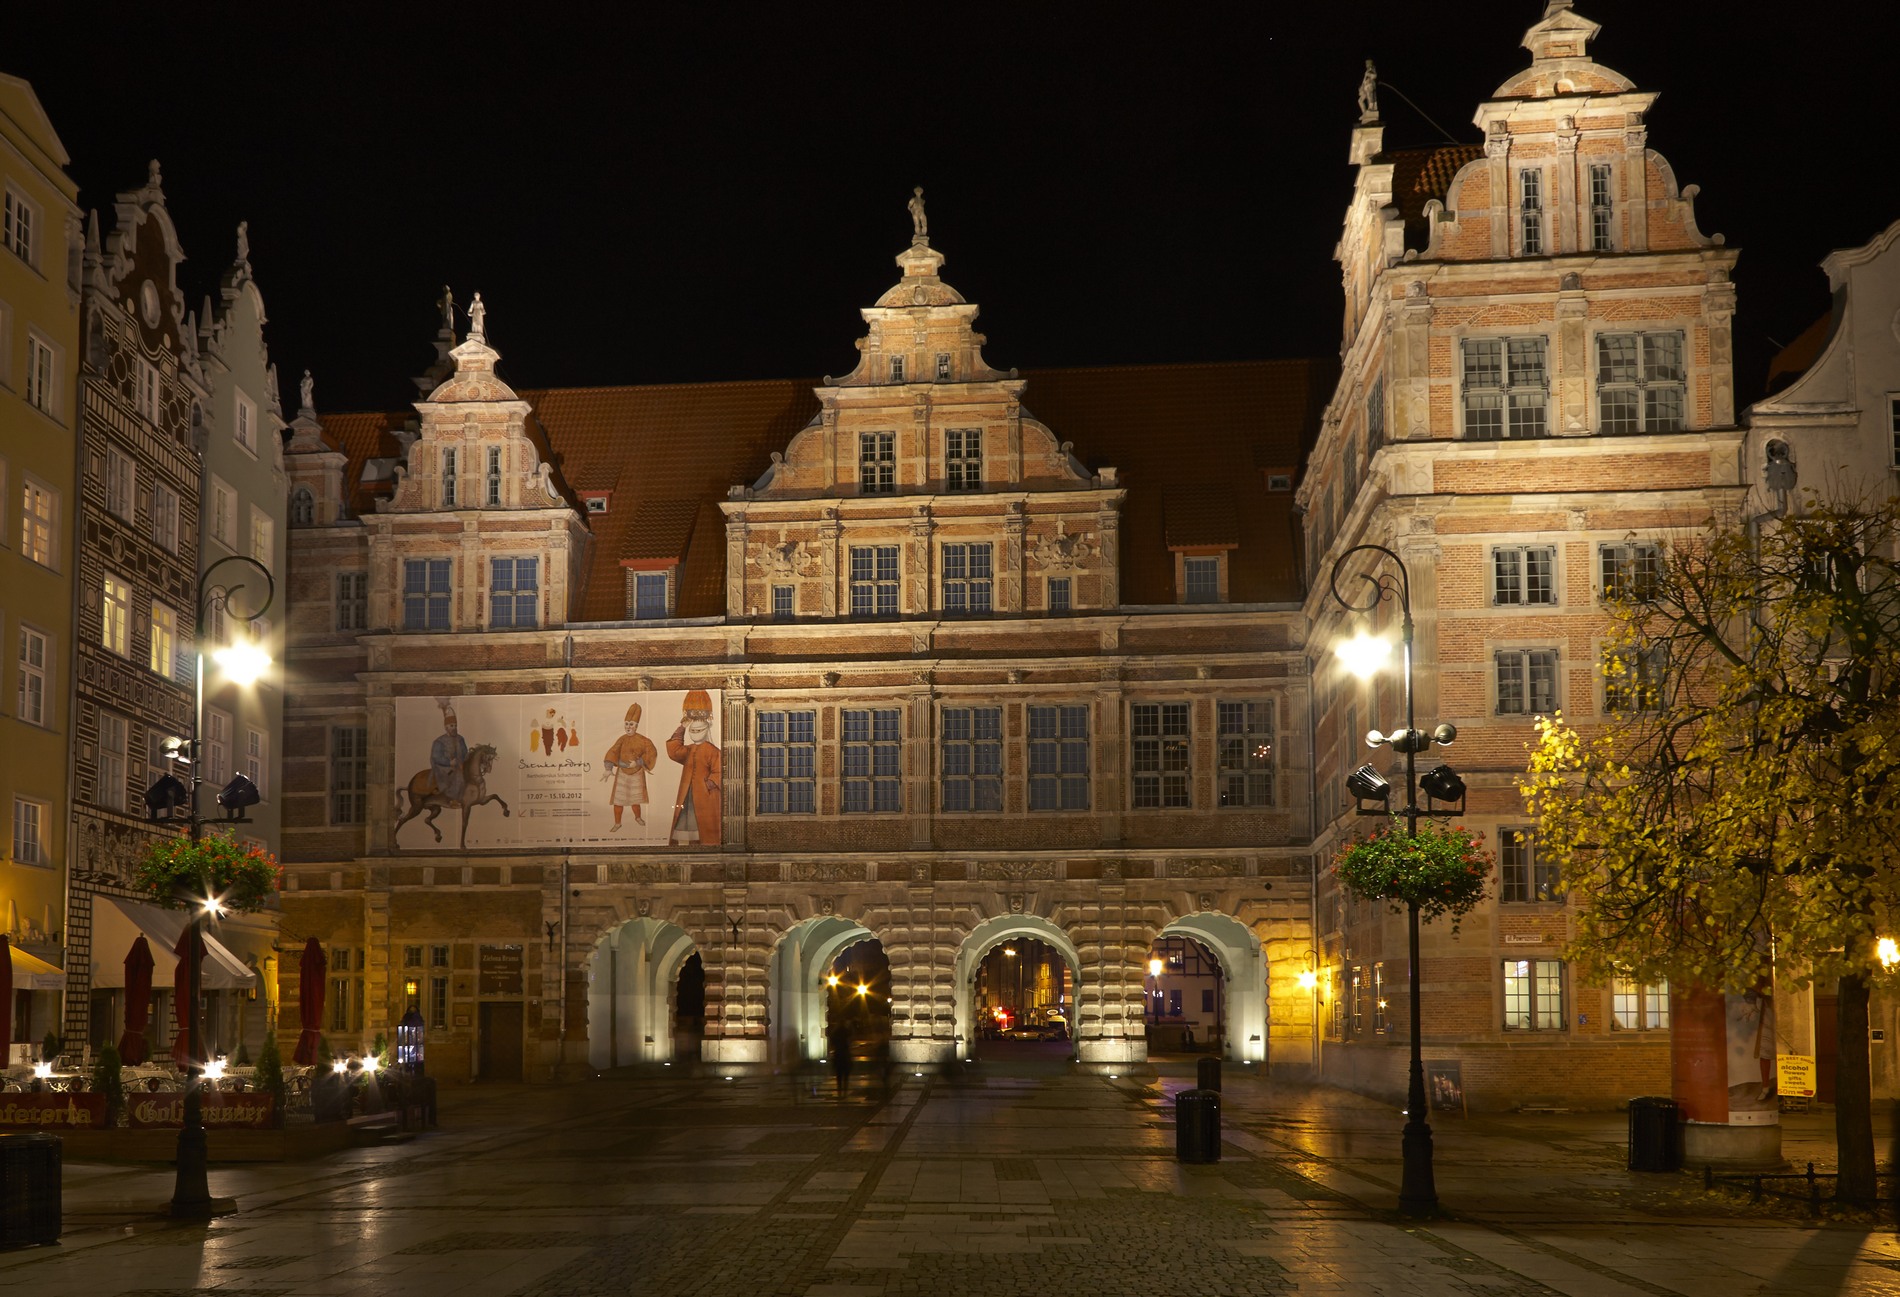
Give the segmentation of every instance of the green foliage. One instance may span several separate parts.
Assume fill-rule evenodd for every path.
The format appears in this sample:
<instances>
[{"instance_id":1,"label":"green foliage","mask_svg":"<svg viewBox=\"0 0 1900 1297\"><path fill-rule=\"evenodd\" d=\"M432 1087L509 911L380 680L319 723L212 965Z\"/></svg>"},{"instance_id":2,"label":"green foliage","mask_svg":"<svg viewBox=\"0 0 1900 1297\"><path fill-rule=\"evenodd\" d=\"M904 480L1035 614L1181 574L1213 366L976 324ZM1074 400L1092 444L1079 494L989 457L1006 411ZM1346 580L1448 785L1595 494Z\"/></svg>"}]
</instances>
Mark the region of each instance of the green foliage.
<instances>
[{"instance_id":1,"label":"green foliage","mask_svg":"<svg viewBox=\"0 0 1900 1297\"><path fill-rule=\"evenodd\" d=\"M256 1066L255 1079L258 1089L275 1097L277 1111L281 1113L285 1097L285 1084L281 1055L274 1031L267 1033L260 1050Z\"/></svg>"},{"instance_id":2,"label":"green foliage","mask_svg":"<svg viewBox=\"0 0 1900 1297\"><path fill-rule=\"evenodd\" d=\"M326 1036L320 1035L316 1055L316 1066L321 1073L328 1073L334 1060L334 1055Z\"/></svg>"},{"instance_id":3,"label":"green foliage","mask_svg":"<svg viewBox=\"0 0 1900 1297\"><path fill-rule=\"evenodd\" d=\"M41 1047L41 1061L48 1063L56 1062L63 1049L63 1041L60 1035L55 1031L49 1030L43 1039Z\"/></svg>"},{"instance_id":4,"label":"green foliage","mask_svg":"<svg viewBox=\"0 0 1900 1297\"><path fill-rule=\"evenodd\" d=\"M105 1044L95 1058L91 1079L91 1091L106 1097L108 1110L107 1125L114 1124L125 1105L125 1091L123 1082L121 1057L113 1045Z\"/></svg>"},{"instance_id":5,"label":"green foliage","mask_svg":"<svg viewBox=\"0 0 1900 1297\"><path fill-rule=\"evenodd\" d=\"M1338 883L1361 898L1416 905L1424 922L1449 914L1454 925L1484 898L1494 863L1481 834L1474 835L1460 826L1446 826L1421 818L1416 835L1408 834L1403 817L1394 815L1390 825L1342 848L1333 862Z\"/></svg>"},{"instance_id":6,"label":"green foliage","mask_svg":"<svg viewBox=\"0 0 1900 1297\"><path fill-rule=\"evenodd\" d=\"M214 897L227 909L252 912L264 906L279 885L281 870L275 858L263 850L242 846L232 834L211 832L195 842L186 837L167 837L150 842L135 871L134 884L163 906L182 908L193 898Z\"/></svg>"}]
</instances>

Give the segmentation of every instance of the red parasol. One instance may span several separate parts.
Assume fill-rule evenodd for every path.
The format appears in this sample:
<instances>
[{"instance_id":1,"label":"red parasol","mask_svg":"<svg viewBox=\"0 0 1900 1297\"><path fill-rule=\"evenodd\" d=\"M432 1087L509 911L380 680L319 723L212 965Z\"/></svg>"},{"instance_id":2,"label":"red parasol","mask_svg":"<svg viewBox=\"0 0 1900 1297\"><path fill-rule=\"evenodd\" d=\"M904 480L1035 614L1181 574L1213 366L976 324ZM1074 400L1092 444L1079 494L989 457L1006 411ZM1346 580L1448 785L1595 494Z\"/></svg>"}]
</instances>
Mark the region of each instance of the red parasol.
<instances>
[{"instance_id":1,"label":"red parasol","mask_svg":"<svg viewBox=\"0 0 1900 1297\"><path fill-rule=\"evenodd\" d=\"M125 1029L118 1046L122 1064L131 1065L142 1064L150 1054L147 1036L154 965L154 958L146 937L141 934L133 943L124 961L125 975Z\"/></svg>"},{"instance_id":2,"label":"red parasol","mask_svg":"<svg viewBox=\"0 0 1900 1297\"><path fill-rule=\"evenodd\" d=\"M12 1036L13 982L12 957L10 943L5 934L0 934L0 1071L4 1069L10 1058Z\"/></svg>"},{"instance_id":3,"label":"red parasol","mask_svg":"<svg viewBox=\"0 0 1900 1297\"><path fill-rule=\"evenodd\" d=\"M300 971L300 1014L301 1032L293 1061L302 1065L314 1065L322 1039L320 1034L327 983L327 958L318 939L312 935L307 941L302 955Z\"/></svg>"},{"instance_id":4,"label":"red parasol","mask_svg":"<svg viewBox=\"0 0 1900 1297\"><path fill-rule=\"evenodd\" d=\"M187 923L173 952L177 958L174 981L174 998L176 1013L177 1031L172 1050L173 1061L181 1066L190 1066L196 1056L193 1044L195 1014L190 991L189 955L190 943L198 936L195 925Z\"/></svg>"}]
</instances>

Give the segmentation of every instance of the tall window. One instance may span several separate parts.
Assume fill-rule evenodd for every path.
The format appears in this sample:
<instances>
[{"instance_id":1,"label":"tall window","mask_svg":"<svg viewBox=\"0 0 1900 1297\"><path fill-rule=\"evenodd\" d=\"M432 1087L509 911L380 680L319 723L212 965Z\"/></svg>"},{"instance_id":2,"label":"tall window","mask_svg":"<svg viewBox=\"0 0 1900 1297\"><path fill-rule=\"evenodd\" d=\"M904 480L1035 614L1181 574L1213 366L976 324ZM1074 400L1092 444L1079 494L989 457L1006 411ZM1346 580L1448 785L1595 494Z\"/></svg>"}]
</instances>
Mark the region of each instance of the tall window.
<instances>
[{"instance_id":1,"label":"tall window","mask_svg":"<svg viewBox=\"0 0 1900 1297\"><path fill-rule=\"evenodd\" d=\"M492 507L501 504L502 475L501 471L502 451L500 447L491 446L486 449L485 502Z\"/></svg>"},{"instance_id":2,"label":"tall window","mask_svg":"<svg viewBox=\"0 0 1900 1297\"><path fill-rule=\"evenodd\" d=\"M1184 570L1186 603L1216 603L1220 601L1220 558L1216 556L1184 557Z\"/></svg>"},{"instance_id":3,"label":"tall window","mask_svg":"<svg viewBox=\"0 0 1900 1297\"><path fill-rule=\"evenodd\" d=\"M1493 599L1497 605L1551 605L1557 602L1554 580L1555 548L1548 546L1497 547L1493 552Z\"/></svg>"},{"instance_id":4,"label":"tall window","mask_svg":"<svg viewBox=\"0 0 1900 1297\"><path fill-rule=\"evenodd\" d=\"M772 711L758 713L757 793L759 814L806 813L815 812L815 711Z\"/></svg>"},{"instance_id":5,"label":"tall window","mask_svg":"<svg viewBox=\"0 0 1900 1297\"><path fill-rule=\"evenodd\" d=\"M331 732L330 777L331 800L330 822L337 825L360 824L365 821L367 797L367 730L362 727L332 727Z\"/></svg>"},{"instance_id":6,"label":"tall window","mask_svg":"<svg viewBox=\"0 0 1900 1297\"><path fill-rule=\"evenodd\" d=\"M976 429L952 429L945 432L946 491L978 491L981 487L981 431Z\"/></svg>"},{"instance_id":7,"label":"tall window","mask_svg":"<svg viewBox=\"0 0 1900 1297\"><path fill-rule=\"evenodd\" d=\"M99 734L96 764L98 783L96 798L98 805L106 809L125 810L127 802L127 752L129 736L129 723L127 718L102 710L99 715Z\"/></svg>"},{"instance_id":8,"label":"tall window","mask_svg":"<svg viewBox=\"0 0 1900 1297\"><path fill-rule=\"evenodd\" d=\"M1519 172L1521 253L1526 256L1537 256L1543 253L1543 231L1544 227L1542 171L1528 168Z\"/></svg>"},{"instance_id":9,"label":"tall window","mask_svg":"<svg viewBox=\"0 0 1900 1297\"><path fill-rule=\"evenodd\" d=\"M772 617L778 620L787 620L795 617L795 587L791 585L774 585L772 589Z\"/></svg>"},{"instance_id":10,"label":"tall window","mask_svg":"<svg viewBox=\"0 0 1900 1297\"><path fill-rule=\"evenodd\" d=\"M0 227L0 240L9 251L31 266L36 265L36 243L38 235L39 213L37 206L16 190L7 186L4 198L4 225Z\"/></svg>"},{"instance_id":11,"label":"tall window","mask_svg":"<svg viewBox=\"0 0 1900 1297\"><path fill-rule=\"evenodd\" d=\"M1530 830L1506 828L1500 831L1501 851L1500 871L1501 879L1500 901L1515 903L1550 902L1558 899L1559 878L1556 867L1540 859Z\"/></svg>"},{"instance_id":12,"label":"tall window","mask_svg":"<svg viewBox=\"0 0 1900 1297\"><path fill-rule=\"evenodd\" d=\"M58 379L57 355L52 345L35 334L29 333L27 344L27 372L26 395L29 403L49 416L58 417L60 387Z\"/></svg>"},{"instance_id":13,"label":"tall window","mask_svg":"<svg viewBox=\"0 0 1900 1297\"><path fill-rule=\"evenodd\" d=\"M30 481L22 485L22 526L21 549L24 556L41 565L50 568L56 566L57 553L55 541L57 529L58 499L53 492Z\"/></svg>"},{"instance_id":14,"label":"tall window","mask_svg":"<svg viewBox=\"0 0 1900 1297\"><path fill-rule=\"evenodd\" d=\"M1382 445L1385 438L1386 413L1383 386L1383 373L1374 379L1366 399L1367 456L1369 460Z\"/></svg>"},{"instance_id":15,"label":"tall window","mask_svg":"<svg viewBox=\"0 0 1900 1297\"><path fill-rule=\"evenodd\" d=\"M178 624L176 611L161 602L155 600L152 605L149 647L149 668L156 674L169 678L177 672Z\"/></svg>"},{"instance_id":16,"label":"tall window","mask_svg":"<svg viewBox=\"0 0 1900 1297\"><path fill-rule=\"evenodd\" d=\"M530 628L538 625L538 558L496 558L491 560L490 603L490 625L494 628Z\"/></svg>"},{"instance_id":17,"label":"tall window","mask_svg":"<svg viewBox=\"0 0 1900 1297\"><path fill-rule=\"evenodd\" d=\"M1589 190L1592 251L1607 252L1612 250L1613 209L1612 170L1608 164L1592 164L1589 169Z\"/></svg>"},{"instance_id":18,"label":"tall window","mask_svg":"<svg viewBox=\"0 0 1900 1297\"><path fill-rule=\"evenodd\" d=\"M103 577L102 600L101 642L103 647L121 656L130 656L130 614L132 591L130 583L115 575L108 573Z\"/></svg>"},{"instance_id":19,"label":"tall window","mask_svg":"<svg viewBox=\"0 0 1900 1297\"><path fill-rule=\"evenodd\" d=\"M1189 770L1189 704L1183 703L1136 704L1131 707L1132 734L1132 801L1135 808L1184 808L1190 805Z\"/></svg>"},{"instance_id":20,"label":"tall window","mask_svg":"<svg viewBox=\"0 0 1900 1297\"><path fill-rule=\"evenodd\" d=\"M1274 716L1273 703L1266 701L1220 701L1217 707L1217 735L1219 804L1224 807L1269 807L1273 801L1272 769Z\"/></svg>"},{"instance_id":21,"label":"tall window","mask_svg":"<svg viewBox=\"0 0 1900 1297\"><path fill-rule=\"evenodd\" d=\"M136 470L132 458L115 447L108 447L106 452L105 479L106 504L109 511L128 522L134 520L136 495Z\"/></svg>"},{"instance_id":22,"label":"tall window","mask_svg":"<svg viewBox=\"0 0 1900 1297\"><path fill-rule=\"evenodd\" d=\"M1657 645L1647 648L1605 653L1603 666L1605 710L1609 712L1637 712L1657 710L1661 705L1667 669L1667 645Z\"/></svg>"},{"instance_id":23,"label":"tall window","mask_svg":"<svg viewBox=\"0 0 1900 1297\"><path fill-rule=\"evenodd\" d=\"M901 785L899 711L895 709L845 710L843 716L844 811L848 813L898 811L901 806Z\"/></svg>"},{"instance_id":24,"label":"tall window","mask_svg":"<svg viewBox=\"0 0 1900 1297\"><path fill-rule=\"evenodd\" d=\"M269 794L268 734L256 729L247 729L244 773L257 788L261 796L268 798Z\"/></svg>"},{"instance_id":25,"label":"tall window","mask_svg":"<svg viewBox=\"0 0 1900 1297\"><path fill-rule=\"evenodd\" d=\"M1465 427L1465 436L1470 439L1530 438L1545 436L1548 389L1545 337L1534 337L1466 339L1462 344Z\"/></svg>"},{"instance_id":26,"label":"tall window","mask_svg":"<svg viewBox=\"0 0 1900 1297\"><path fill-rule=\"evenodd\" d=\"M1031 706L1029 707L1029 802L1031 810L1088 810L1090 797L1089 708L1085 705Z\"/></svg>"},{"instance_id":27,"label":"tall window","mask_svg":"<svg viewBox=\"0 0 1900 1297\"><path fill-rule=\"evenodd\" d=\"M1640 983L1630 978L1615 977L1612 986L1612 1030L1664 1030L1670 1026L1669 984L1666 980L1652 984Z\"/></svg>"},{"instance_id":28,"label":"tall window","mask_svg":"<svg viewBox=\"0 0 1900 1297\"><path fill-rule=\"evenodd\" d=\"M1497 691L1497 715L1549 714L1555 711L1558 664L1558 653L1555 649L1499 650L1495 655Z\"/></svg>"},{"instance_id":29,"label":"tall window","mask_svg":"<svg viewBox=\"0 0 1900 1297\"><path fill-rule=\"evenodd\" d=\"M429 1024L432 1029L446 1029L448 1025L449 981L447 977L435 976L430 979Z\"/></svg>"},{"instance_id":30,"label":"tall window","mask_svg":"<svg viewBox=\"0 0 1900 1297\"><path fill-rule=\"evenodd\" d=\"M1677 332L1600 334L1597 339L1598 391L1601 431L1607 434L1680 431L1684 425L1686 387L1683 357L1683 335Z\"/></svg>"},{"instance_id":31,"label":"tall window","mask_svg":"<svg viewBox=\"0 0 1900 1297\"><path fill-rule=\"evenodd\" d=\"M888 432L860 433L859 484L861 494L886 494L895 492L894 433Z\"/></svg>"},{"instance_id":32,"label":"tall window","mask_svg":"<svg viewBox=\"0 0 1900 1297\"><path fill-rule=\"evenodd\" d=\"M943 811L998 811L1002 809L1001 792L1002 756L1000 707L945 707L942 713L941 763Z\"/></svg>"},{"instance_id":33,"label":"tall window","mask_svg":"<svg viewBox=\"0 0 1900 1297\"><path fill-rule=\"evenodd\" d=\"M952 376L952 367L951 356L947 353L938 353L935 358L935 372L937 381L949 381Z\"/></svg>"},{"instance_id":34,"label":"tall window","mask_svg":"<svg viewBox=\"0 0 1900 1297\"><path fill-rule=\"evenodd\" d=\"M948 613L990 612L992 604L992 545L985 542L945 544L942 549L943 569L943 608Z\"/></svg>"},{"instance_id":35,"label":"tall window","mask_svg":"<svg viewBox=\"0 0 1900 1297\"><path fill-rule=\"evenodd\" d=\"M669 574L665 572L640 572L635 574L635 619L664 619L670 615L669 594Z\"/></svg>"},{"instance_id":36,"label":"tall window","mask_svg":"<svg viewBox=\"0 0 1900 1297\"><path fill-rule=\"evenodd\" d=\"M204 777L209 782L220 785L227 783L233 773L231 744L233 729L232 719L229 713L216 709L206 709L206 735L204 745Z\"/></svg>"},{"instance_id":37,"label":"tall window","mask_svg":"<svg viewBox=\"0 0 1900 1297\"><path fill-rule=\"evenodd\" d=\"M898 546L852 546L849 551L850 609L853 616L874 616L895 615L898 610Z\"/></svg>"},{"instance_id":38,"label":"tall window","mask_svg":"<svg viewBox=\"0 0 1900 1297\"><path fill-rule=\"evenodd\" d=\"M148 361L139 359L134 361L134 390L135 404L138 414L149 422L156 423L159 417L160 395L160 377L158 369Z\"/></svg>"},{"instance_id":39,"label":"tall window","mask_svg":"<svg viewBox=\"0 0 1900 1297\"><path fill-rule=\"evenodd\" d=\"M12 857L15 863L25 865L46 865L45 826L49 817L49 807L44 803L16 796L13 801Z\"/></svg>"},{"instance_id":40,"label":"tall window","mask_svg":"<svg viewBox=\"0 0 1900 1297\"><path fill-rule=\"evenodd\" d=\"M1651 541L1600 545L1598 554L1601 593L1604 599L1648 600L1656 596L1662 569L1662 553L1660 544Z\"/></svg>"},{"instance_id":41,"label":"tall window","mask_svg":"<svg viewBox=\"0 0 1900 1297\"><path fill-rule=\"evenodd\" d=\"M1048 597L1047 602L1048 612L1067 612L1072 610L1072 596L1071 577L1052 577L1048 579L1047 589Z\"/></svg>"},{"instance_id":42,"label":"tall window","mask_svg":"<svg viewBox=\"0 0 1900 1297\"><path fill-rule=\"evenodd\" d=\"M46 725L46 700L48 696L48 676L50 648L47 636L29 627L22 627L20 632L17 717L26 723L42 726Z\"/></svg>"},{"instance_id":43,"label":"tall window","mask_svg":"<svg viewBox=\"0 0 1900 1297\"><path fill-rule=\"evenodd\" d=\"M340 631L362 630L367 628L367 574L360 572L340 572L336 578L336 629Z\"/></svg>"},{"instance_id":44,"label":"tall window","mask_svg":"<svg viewBox=\"0 0 1900 1297\"><path fill-rule=\"evenodd\" d=\"M1562 1030L1565 1025L1563 986L1563 965L1557 960L1508 960L1503 963L1504 985L1504 1015L1503 1026L1505 1030Z\"/></svg>"},{"instance_id":45,"label":"tall window","mask_svg":"<svg viewBox=\"0 0 1900 1297\"><path fill-rule=\"evenodd\" d=\"M413 560L404 561L403 625L405 630L445 631L449 629L451 617L450 559Z\"/></svg>"},{"instance_id":46,"label":"tall window","mask_svg":"<svg viewBox=\"0 0 1900 1297\"><path fill-rule=\"evenodd\" d=\"M168 551L176 553L178 548L180 497L174 490L162 484L154 484L151 529L154 541Z\"/></svg>"},{"instance_id":47,"label":"tall window","mask_svg":"<svg viewBox=\"0 0 1900 1297\"><path fill-rule=\"evenodd\" d=\"M889 360L891 383L902 383L906 381L906 361L904 356L892 356Z\"/></svg>"},{"instance_id":48,"label":"tall window","mask_svg":"<svg viewBox=\"0 0 1900 1297\"><path fill-rule=\"evenodd\" d=\"M315 510L314 496L307 487L299 486L292 495L290 503L290 524L294 527L307 527L314 524Z\"/></svg>"},{"instance_id":49,"label":"tall window","mask_svg":"<svg viewBox=\"0 0 1900 1297\"><path fill-rule=\"evenodd\" d=\"M212 537L235 551L237 541L237 499L235 491L228 485L214 478L211 483L210 494L211 513L210 524Z\"/></svg>"},{"instance_id":50,"label":"tall window","mask_svg":"<svg viewBox=\"0 0 1900 1297\"><path fill-rule=\"evenodd\" d=\"M274 519L253 504L250 515L250 555L268 568L272 565L274 547Z\"/></svg>"},{"instance_id":51,"label":"tall window","mask_svg":"<svg viewBox=\"0 0 1900 1297\"><path fill-rule=\"evenodd\" d=\"M237 445L255 456L257 443L255 404L240 392L235 399L235 415L234 434Z\"/></svg>"}]
</instances>

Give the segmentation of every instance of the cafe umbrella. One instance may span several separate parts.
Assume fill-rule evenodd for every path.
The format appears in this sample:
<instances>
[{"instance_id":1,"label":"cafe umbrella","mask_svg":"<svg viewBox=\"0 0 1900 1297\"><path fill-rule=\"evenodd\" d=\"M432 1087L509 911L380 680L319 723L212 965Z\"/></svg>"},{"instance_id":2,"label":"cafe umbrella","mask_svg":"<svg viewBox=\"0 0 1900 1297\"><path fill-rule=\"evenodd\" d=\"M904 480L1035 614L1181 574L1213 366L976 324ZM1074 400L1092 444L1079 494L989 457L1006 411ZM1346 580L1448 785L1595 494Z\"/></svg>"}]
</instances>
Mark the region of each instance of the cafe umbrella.
<instances>
[{"instance_id":1,"label":"cafe umbrella","mask_svg":"<svg viewBox=\"0 0 1900 1297\"><path fill-rule=\"evenodd\" d=\"M0 1048L10 1052L12 1036L12 1012L14 999L13 986L12 953L9 940L4 934L0 934ZM4 1066L8 1059L0 1055L0 1070L4 1070Z\"/></svg>"},{"instance_id":2,"label":"cafe umbrella","mask_svg":"<svg viewBox=\"0 0 1900 1297\"><path fill-rule=\"evenodd\" d=\"M296 1063L307 1066L315 1063L321 1042L320 1034L326 989L327 959L320 943L314 935L307 940L302 956L299 981L301 1033L293 1058Z\"/></svg>"},{"instance_id":3,"label":"cafe umbrella","mask_svg":"<svg viewBox=\"0 0 1900 1297\"><path fill-rule=\"evenodd\" d=\"M147 1037L154 966L154 958L145 935L140 935L133 942L124 960L125 978L125 1029L119 1043L119 1052L124 1065L137 1065L146 1061L150 1051Z\"/></svg>"},{"instance_id":4,"label":"cafe umbrella","mask_svg":"<svg viewBox=\"0 0 1900 1297\"><path fill-rule=\"evenodd\" d=\"M181 1067L190 1066L197 1055L193 1038L193 1009L191 991L189 943L200 937L195 925L187 924L173 951L178 960L174 981L174 1004L176 1012L177 1032L172 1051L173 1061Z\"/></svg>"}]
</instances>

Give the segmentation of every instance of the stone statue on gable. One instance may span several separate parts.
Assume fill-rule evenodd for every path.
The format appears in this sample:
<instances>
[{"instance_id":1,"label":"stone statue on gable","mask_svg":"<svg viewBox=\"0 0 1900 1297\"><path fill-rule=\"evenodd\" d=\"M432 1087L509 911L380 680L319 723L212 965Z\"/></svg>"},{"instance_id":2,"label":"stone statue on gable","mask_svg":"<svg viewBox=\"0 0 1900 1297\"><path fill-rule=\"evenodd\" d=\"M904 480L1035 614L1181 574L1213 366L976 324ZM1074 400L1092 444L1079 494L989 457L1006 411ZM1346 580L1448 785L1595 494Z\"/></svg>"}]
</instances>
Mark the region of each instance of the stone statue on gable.
<instances>
[{"instance_id":1,"label":"stone statue on gable","mask_svg":"<svg viewBox=\"0 0 1900 1297\"><path fill-rule=\"evenodd\" d=\"M305 412L314 412L314 380L310 370L305 368L300 383L300 411Z\"/></svg>"},{"instance_id":2,"label":"stone statue on gable","mask_svg":"<svg viewBox=\"0 0 1900 1297\"><path fill-rule=\"evenodd\" d=\"M486 309L479 292L476 292L468 309L470 325L470 339L485 340L485 319Z\"/></svg>"},{"instance_id":3,"label":"stone statue on gable","mask_svg":"<svg viewBox=\"0 0 1900 1297\"><path fill-rule=\"evenodd\" d=\"M236 261L241 262L248 262L249 252L248 229L248 221L240 221L237 226L236 237Z\"/></svg>"},{"instance_id":4,"label":"stone statue on gable","mask_svg":"<svg viewBox=\"0 0 1900 1297\"><path fill-rule=\"evenodd\" d=\"M1379 117L1377 93L1377 75L1374 62L1368 58L1358 92L1358 102L1362 122L1376 121Z\"/></svg>"},{"instance_id":5,"label":"stone statue on gable","mask_svg":"<svg viewBox=\"0 0 1900 1297\"><path fill-rule=\"evenodd\" d=\"M927 224L922 186L914 188L912 197L907 206L913 221L914 240L921 241L927 237Z\"/></svg>"},{"instance_id":6,"label":"stone statue on gable","mask_svg":"<svg viewBox=\"0 0 1900 1297\"><path fill-rule=\"evenodd\" d=\"M443 332L453 334L455 325L455 304L451 288L445 284L443 294L437 304L442 313Z\"/></svg>"}]
</instances>

